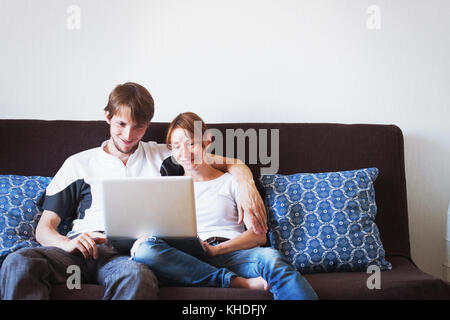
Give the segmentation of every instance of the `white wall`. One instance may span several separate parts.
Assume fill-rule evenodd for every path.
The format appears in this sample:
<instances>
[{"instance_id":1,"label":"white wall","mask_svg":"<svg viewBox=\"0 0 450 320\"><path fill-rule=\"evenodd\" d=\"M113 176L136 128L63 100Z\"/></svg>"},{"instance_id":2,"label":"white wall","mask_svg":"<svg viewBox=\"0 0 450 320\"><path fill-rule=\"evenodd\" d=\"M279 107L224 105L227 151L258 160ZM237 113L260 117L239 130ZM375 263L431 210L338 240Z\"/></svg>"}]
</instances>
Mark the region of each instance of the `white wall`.
<instances>
[{"instance_id":1,"label":"white wall","mask_svg":"<svg viewBox=\"0 0 450 320\"><path fill-rule=\"evenodd\" d=\"M169 121L179 112L190 110L197 112L208 122L305 122L394 123L404 131L409 204L409 219L413 260L426 272L441 277L444 246L445 215L450 196L450 131L448 123L450 115L450 2L443 0L308 0L140 0L129 1L109 0L0 0L0 118L73 119L100 119L109 93L116 84L131 81L139 82L149 89L156 101L155 121ZM67 21L72 15L65 12L70 5L77 5L81 10L81 29L69 30ZM370 30L366 23L372 16L366 12L370 5L377 5L381 11L381 30Z\"/></svg>"}]
</instances>

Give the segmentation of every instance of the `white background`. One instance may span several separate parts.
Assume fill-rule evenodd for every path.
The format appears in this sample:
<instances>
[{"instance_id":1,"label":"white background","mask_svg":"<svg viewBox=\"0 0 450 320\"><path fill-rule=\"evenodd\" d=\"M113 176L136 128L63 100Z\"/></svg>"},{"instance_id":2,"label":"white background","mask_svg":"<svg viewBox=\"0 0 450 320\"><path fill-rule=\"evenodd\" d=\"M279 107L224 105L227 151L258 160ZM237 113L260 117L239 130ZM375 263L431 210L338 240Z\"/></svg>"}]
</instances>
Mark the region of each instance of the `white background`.
<instances>
[{"instance_id":1,"label":"white background","mask_svg":"<svg viewBox=\"0 0 450 320\"><path fill-rule=\"evenodd\" d=\"M396 124L403 130L405 141L410 234L413 260L426 272L441 278L444 255L445 216L450 196L450 128L450 2L443 0L305 0L148 0L144 1L94 0L0 0L0 118L92 120L102 118L108 95L115 85L128 81L140 82L153 94L156 104L155 121L170 121L178 113L189 110L199 113L206 122L316 122ZM70 16L66 10L71 4L81 8L81 29L70 30L66 24ZM367 11L369 5L377 5L381 11L381 30L371 30L366 25L371 16Z\"/></svg>"}]
</instances>

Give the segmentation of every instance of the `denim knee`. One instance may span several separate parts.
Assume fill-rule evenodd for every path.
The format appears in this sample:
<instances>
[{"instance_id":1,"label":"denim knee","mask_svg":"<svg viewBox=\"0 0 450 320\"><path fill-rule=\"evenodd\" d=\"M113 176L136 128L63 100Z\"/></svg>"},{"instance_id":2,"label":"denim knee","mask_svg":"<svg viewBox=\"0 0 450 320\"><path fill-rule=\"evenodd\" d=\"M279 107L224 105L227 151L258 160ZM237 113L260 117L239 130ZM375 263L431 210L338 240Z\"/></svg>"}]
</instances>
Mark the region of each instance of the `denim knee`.
<instances>
[{"instance_id":1,"label":"denim knee","mask_svg":"<svg viewBox=\"0 0 450 320\"><path fill-rule=\"evenodd\" d=\"M120 266L120 270L117 275L117 276L128 280L135 283L139 283L146 282L152 284L157 283L156 277L152 271L145 265L131 260L127 259L122 262Z\"/></svg>"},{"instance_id":2,"label":"denim knee","mask_svg":"<svg viewBox=\"0 0 450 320\"><path fill-rule=\"evenodd\" d=\"M3 262L1 269L4 273L5 271L10 270L16 273L21 272L27 272L34 267L36 263L47 266L48 265L48 261L44 259L40 259L38 260L34 259L42 256L38 251L33 248L23 248L19 250L8 255Z\"/></svg>"},{"instance_id":3,"label":"denim knee","mask_svg":"<svg viewBox=\"0 0 450 320\"><path fill-rule=\"evenodd\" d=\"M291 266L291 265L281 254L278 250L272 248L266 247L260 247L262 248L258 248L257 257L258 263L266 267L272 268L286 265Z\"/></svg>"},{"instance_id":4,"label":"denim knee","mask_svg":"<svg viewBox=\"0 0 450 320\"><path fill-rule=\"evenodd\" d=\"M169 247L167 243L162 240L152 237L141 243L135 251L132 257L133 260L137 262L144 263L150 267L158 262L160 254L162 249Z\"/></svg>"},{"instance_id":5,"label":"denim knee","mask_svg":"<svg viewBox=\"0 0 450 320\"><path fill-rule=\"evenodd\" d=\"M155 275L146 265L130 260L125 257L120 257L115 259L112 266L110 268L109 273L105 280L105 282L107 289L105 293L104 299L157 299L158 289L158 281Z\"/></svg>"},{"instance_id":6,"label":"denim knee","mask_svg":"<svg viewBox=\"0 0 450 320\"><path fill-rule=\"evenodd\" d=\"M48 299L50 294L50 289L45 278L49 270L49 262L45 259L34 259L40 256L40 254L31 248L24 248L8 255L5 259L0 269L0 293L1 299L9 300L12 299Z\"/></svg>"}]
</instances>

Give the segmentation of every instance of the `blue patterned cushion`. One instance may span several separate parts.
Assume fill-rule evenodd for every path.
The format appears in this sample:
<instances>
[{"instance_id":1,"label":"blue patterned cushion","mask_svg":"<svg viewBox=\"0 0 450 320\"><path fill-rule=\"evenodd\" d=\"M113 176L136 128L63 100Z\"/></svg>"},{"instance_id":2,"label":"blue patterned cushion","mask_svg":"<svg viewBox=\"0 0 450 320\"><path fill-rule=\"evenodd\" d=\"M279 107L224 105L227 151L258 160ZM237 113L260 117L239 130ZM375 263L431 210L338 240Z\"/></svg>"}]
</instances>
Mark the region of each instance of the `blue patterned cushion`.
<instances>
[{"instance_id":1,"label":"blue patterned cushion","mask_svg":"<svg viewBox=\"0 0 450 320\"><path fill-rule=\"evenodd\" d=\"M33 176L0 175L0 266L8 254L21 248L39 246L35 239L35 229L41 214L41 212L36 204L52 179L47 177Z\"/></svg>"},{"instance_id":2,"label":"blue patterned cushion","mask_svg":"<svg viewBox=\"0 0 450 320\"><path fill-rule=\"evenodd\" d=\"M265 203L268 215L270 245L277 249L289 259L301 273L308 273L342 271L366 271L369 265L378 265L381 270L391 270L391 265L385 258L385 252L379 236L379 231L374 221L376 214L375 192L373 184L378 174L378 168L368 168L359 170L311 174L303 173L288 175L264 175L260 178L265 190Z\"/></svg>"}]
</instances>

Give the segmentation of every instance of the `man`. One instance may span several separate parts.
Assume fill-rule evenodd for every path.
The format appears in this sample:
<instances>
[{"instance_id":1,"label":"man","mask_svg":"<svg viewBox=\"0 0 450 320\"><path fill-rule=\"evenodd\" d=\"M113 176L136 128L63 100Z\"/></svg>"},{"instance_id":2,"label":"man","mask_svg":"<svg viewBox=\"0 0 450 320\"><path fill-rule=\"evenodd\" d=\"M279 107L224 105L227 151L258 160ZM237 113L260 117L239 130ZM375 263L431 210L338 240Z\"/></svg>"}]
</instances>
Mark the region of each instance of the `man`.
<instances>
[{"instance_id":1,"label":"man","mask_svg":"<svg viewBox=\"0 0 450 320\"><path fill-rule=\"evenodd\" d=\"M40 205L43 212L36 230L36 239L43 246L38 248L25 248L11 254L6 258L0 271L0 288L3 299L48 299L50 295L50 287L54 284L65 284L68 276L67 269L71 264L79 267L82 282L97 282L107 287L103 299L156 299L158 288L157 280L152 271L145 265L129 260L128 256L120 255L107 240L104 234L100 181L105 178L118 177L146 177L157 176L170 169L166 168L170 154L165 144L145 143L141 141L149 125L154 113L154 101L149 92L139 84L128 82L115 88L109 96L108 105L104 108L106 120L110 127L110 138L99 147L75 154L66 160L49 185ZM217 169L230 171L239 181L241 190L239 223L245 218L256 232L267 232L264 205L256 189L250 170L241 162L237 160L230 164L225 158L213 156L218 164L213 164ZM57 228L62 221L72 223L72 230L65 236L61 235Z\"/></svg>"}]
</instances>

